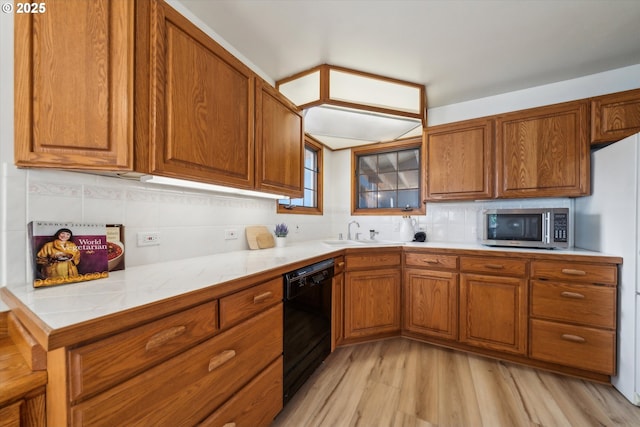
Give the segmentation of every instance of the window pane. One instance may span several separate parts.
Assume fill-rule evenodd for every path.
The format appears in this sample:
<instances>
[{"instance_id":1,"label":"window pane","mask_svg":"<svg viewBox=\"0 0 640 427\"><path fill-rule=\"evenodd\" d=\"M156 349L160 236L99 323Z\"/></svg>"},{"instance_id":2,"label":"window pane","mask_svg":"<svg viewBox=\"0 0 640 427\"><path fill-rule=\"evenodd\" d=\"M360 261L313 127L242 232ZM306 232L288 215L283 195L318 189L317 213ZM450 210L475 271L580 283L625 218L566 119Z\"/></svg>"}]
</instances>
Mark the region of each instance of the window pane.
<instances>
[{"instance_id":1,"label":"window pane","mask_svg":"<svg viewBox=\"0 0 640 427\"><path fill-rule=\"evenodd\" d=\"M397 207L396 202L397 197L395 191L380 191L378 199L378 208L392 208Z\"/></svg>"},{"instance_id":2,"label":"window pane","mask_svg":"<svg viewBox=\"0 0 640 427\"><path fill-rule=\"evenodd\" d=\"M364 208L377 208L377 193L373 192L361 192L359 198L359 207Z\"/></svg>"},{"instance_id":3,"label":"window pane","mask_svg":"<svg viewBox=\"0 0 640 427\"><path fill-rule=\"evenodd\" d=\"M304 192L304 206L311 207L315 207L316 205L316 192L311 190L305 189Z\"/></svg>"},{"instance_id":4,"label":"window pane","mask_svg":"<svg viewBox=\"0 0 640 427\"><path fill-rule=\"evenodd\" d=\"M397 189L414 189L419 188L419 170L414 170L410 171L398 172L398 182Z\"/></svg>"},{"instance_id":5,"label":"window pane","mask_svg":"<svg viewBox=\"0 0 640 427\"><path fill-rule=\"evenodd\" d=\"M377 173L377 154L372 156L364 156L360 157L359 164L359 174L373 174Z\"/></svg>"},{"instance_id":6,"label":"window pane","mask_svg":"<svg viewBox=\"0 0 640 427\"><path fill-rule=\"evenodd\" d=\"M419 194L419 190L415 189L416 190L402 190L398 191L398 207L402 208L408 206L412 208L420 208Z\"/></svg>"},{"instance_id":7,"label":"window pane","mask_svg":"<svg viewBox=\"0 0 640 427\"><path fill-rule=\"evenodd\" d=\"M397 190L397 182L398 176L395 172L393 173L385 173L378 176L380 181L378 185L378 190Z\"/></svg>"},{"instance_id":8,"label":"window pane","mask_svg":"<svg viewBox=\"0 0 640 427\"><path fill-rule=\"evenodd\" d=\"M316 188L316 176L317 174L313 171L306 169L304 171L304 186L305 188L315 190Z\"/></svg>"},{"instance_id":9,"label":"window pane","mask_svg":"<svg viewBox=\"0 0 640 427\"><path fill-rule=\"evenodd\" d=\"M316 159L316 153L315 151L308 148L306 148L305 151L305 163L304 167L308 169L316 170L317 169L316 164L317 164Z\"/></svg>"},{"instance_id":10,"label":"window pane","mask_svg":"<svg viewBox=\"0 0 640 427\"><path fill-rule=\"evenodd\" d=\"M359 178L359 192L372 191L376 191L377 189L377 185L375 182L371 182L368 175L360 175ZM375 179L378 176L374 176Z\"/></svg>"},{"instance_id":11,"label":"window pane","mask_svg":"<svg viewBox=\"0 0 640 427\"><path fill-rule=\"evenodd\" d=\"M378 155L378 173L393 172L397 171L397 153L393 152L394 153L387 153Z\"/></svg>"},{"instance_id":12,"label":"window pane","mask_svg":"<svg viewBox=\"0 0 640 427\"><path fill-rule=\"evenodd\" d=\"M400 151L398 154L398 170L419 169L419 149L415 149L411 150Z\"/></svg>"}]
</instances>

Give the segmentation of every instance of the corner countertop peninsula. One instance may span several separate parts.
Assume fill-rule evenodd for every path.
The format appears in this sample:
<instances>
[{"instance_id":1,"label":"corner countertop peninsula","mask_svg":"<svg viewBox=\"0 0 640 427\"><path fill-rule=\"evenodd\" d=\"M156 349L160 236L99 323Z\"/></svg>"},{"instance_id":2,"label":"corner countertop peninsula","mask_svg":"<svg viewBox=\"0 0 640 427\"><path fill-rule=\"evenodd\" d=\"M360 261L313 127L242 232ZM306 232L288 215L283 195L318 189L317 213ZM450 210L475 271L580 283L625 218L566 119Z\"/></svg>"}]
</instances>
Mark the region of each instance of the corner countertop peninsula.
<instances>
[{"instance_id":1,"label":"corner countertop peninsula","mask_svg":"<svg viewBox=\"0 0 640 427\"><path fill-rule=\"evenodd\" d=\"M564 258L579 261L622 263L620 257L575 248L567 250L554 250L488 247L477 244L444 242L404 243L366 241L353 244L322 240L292 243L285 247L259 250L244 250L132 267L111 273L108 278L51 287L34 289L30 283L9 283L0 289L1 298L47 351L77 342L108 335L117 330L138 325L150 318L161 316L231 293L311 263L353 251L390 249L419 250L474 255L487 255L535 259Z\"/></svg>"}]
</instances>

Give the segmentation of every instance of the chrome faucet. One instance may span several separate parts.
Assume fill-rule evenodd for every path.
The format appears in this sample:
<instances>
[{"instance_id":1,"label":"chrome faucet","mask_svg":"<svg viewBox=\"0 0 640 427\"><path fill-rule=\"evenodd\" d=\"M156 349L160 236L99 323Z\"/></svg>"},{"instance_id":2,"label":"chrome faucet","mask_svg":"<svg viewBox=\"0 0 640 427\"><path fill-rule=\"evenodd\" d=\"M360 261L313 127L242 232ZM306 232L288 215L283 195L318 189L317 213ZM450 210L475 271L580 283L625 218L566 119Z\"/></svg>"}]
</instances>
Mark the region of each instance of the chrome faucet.
<instances>
[{"instance_id":1,"label":"chrome faucet","mask_svg":"<svg viewBox=\"0 0 640 427\"><path fill-rule=\"evenodd\" d=\"M352 221L348 223L348 229L347 238L348 240L352 240L351 225L355 223L358 228L360 227L358 222L354 220L352 220Z\"/></svg>"}]
</instances>

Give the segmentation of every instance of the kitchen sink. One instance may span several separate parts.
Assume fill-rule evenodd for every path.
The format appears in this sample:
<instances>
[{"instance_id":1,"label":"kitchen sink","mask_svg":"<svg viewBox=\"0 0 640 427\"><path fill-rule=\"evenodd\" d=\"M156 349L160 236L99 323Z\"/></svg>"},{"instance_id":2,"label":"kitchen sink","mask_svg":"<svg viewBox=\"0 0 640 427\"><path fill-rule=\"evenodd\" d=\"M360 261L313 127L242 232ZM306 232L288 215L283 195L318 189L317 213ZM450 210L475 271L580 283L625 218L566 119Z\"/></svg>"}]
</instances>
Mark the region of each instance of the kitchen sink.
<instances>
[{"instance_id":1,"label":"kitchen sink","mask_svg":"<svg viewBox=\"0 0 640 427\"><path fill-rule=\"evenodd\" d=\"M403 244L403 242L387 240L343 240L334 239L330 240L324 240L323 243L333 246L354 246L358 245L379 246L398 246Z\"/></svg>"},{"instance_id":2,"label":"kitchen sink","mask_svg":"<svg viewBox=\"0 0 640 427\"><path fill-rule=\"evenodd\" d=\"M324 240L323 243L334 246L343 246L360 245L365 243L367 243L363 241L349 240L340 240L336 239L334 240Z\"/></svg>"}]
</instances>

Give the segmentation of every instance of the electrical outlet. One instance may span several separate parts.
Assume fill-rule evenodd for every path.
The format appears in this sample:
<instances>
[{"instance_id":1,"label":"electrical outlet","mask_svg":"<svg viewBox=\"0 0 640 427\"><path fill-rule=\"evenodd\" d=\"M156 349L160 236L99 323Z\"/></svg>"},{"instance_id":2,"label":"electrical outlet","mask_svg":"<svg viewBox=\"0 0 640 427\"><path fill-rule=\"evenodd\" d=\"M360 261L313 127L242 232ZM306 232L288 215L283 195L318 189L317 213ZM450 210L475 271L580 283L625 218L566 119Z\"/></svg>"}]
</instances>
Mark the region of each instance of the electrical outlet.
<instances>
[{"instance_id":1,"label":"electrical outlet","mask_svg":"<svg viewBox=\"0 0 640 427\"><path fill-rule=\"evenodd\" d=\"M151 246L160 245L160 232L137 232L137 247L146 246Z\"/></svg>"},{"instance_id":2,"label":"electrical outlet","mask_svg":"<svg viewBox=\"0 0 640 427\"><path fill-rule=\"evenodd\" d=\"M225 240L231 240L238 239L238 231L235 229L228 229L226 230L225 231Z\"/></svg>"}]
</instances>

